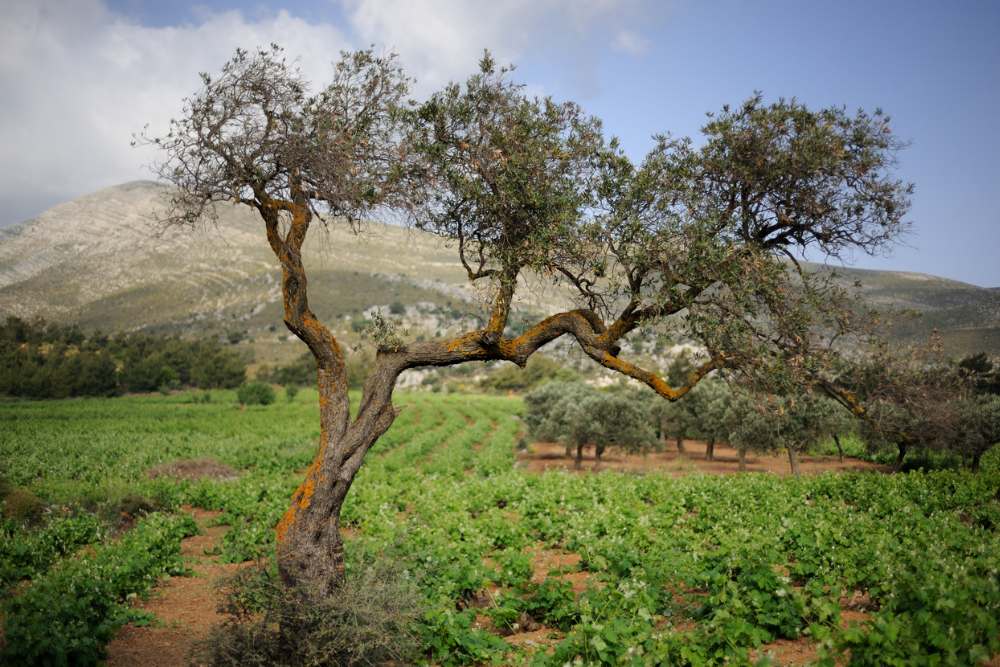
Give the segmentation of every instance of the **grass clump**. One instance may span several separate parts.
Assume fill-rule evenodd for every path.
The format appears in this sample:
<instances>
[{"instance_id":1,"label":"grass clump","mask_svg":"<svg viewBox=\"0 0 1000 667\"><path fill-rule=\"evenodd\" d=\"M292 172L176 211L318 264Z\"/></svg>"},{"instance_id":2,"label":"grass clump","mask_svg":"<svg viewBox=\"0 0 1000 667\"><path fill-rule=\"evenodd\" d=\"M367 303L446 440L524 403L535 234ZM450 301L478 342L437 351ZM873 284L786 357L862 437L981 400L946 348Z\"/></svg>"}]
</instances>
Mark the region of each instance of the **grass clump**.
<instances>
[{"instance_id":1,"label":"grass clump","mask_svg":"<svg viewBox=\"0 0 1000 667\"><path fill-rule=\"evenodd\" d=\"M223 584L224 600L219 610L228 618L196 647L193 656L196 662L216 667L295 666L309 667L382 665L387 663L413 664L419 645L414 624L422 613L421 599L414 585L388 563L374 563L348 574L344 582L330 595L314 596L284 585L274 570L262 567L243 570Z\"/></svg>"}]
</instances>

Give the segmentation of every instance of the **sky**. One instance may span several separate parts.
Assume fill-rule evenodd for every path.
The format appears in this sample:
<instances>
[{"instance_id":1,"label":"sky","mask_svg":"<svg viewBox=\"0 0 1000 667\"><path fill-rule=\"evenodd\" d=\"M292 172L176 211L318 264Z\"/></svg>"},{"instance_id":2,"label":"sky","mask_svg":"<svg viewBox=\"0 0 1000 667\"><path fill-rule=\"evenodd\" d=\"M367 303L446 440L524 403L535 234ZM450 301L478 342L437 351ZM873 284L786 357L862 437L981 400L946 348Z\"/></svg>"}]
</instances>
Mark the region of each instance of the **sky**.
<instances>
[{"instance_id":1,"label":"sky","mask_svg":"<svg viewBox=\"0 0 1000 667\"><path fill-rule=\"evenodd\" d=\"M915 184L910 233L886 256L849 258L849 266L929 273L988 287L1000 283L1000 2L851 1L535 0L297 0L293 2L146 0L4 0L0 33L0 227L27 220L54 204L121 182L150 177L151 149L130 148L131 135L147 125L154 134L163 131L185 97L198 89L198 71L217 71L237 47L252 48L277 41L298 61L307 79L322 85L341 50L369 46L396 51L417 83L413 94L420 99L447 82L468 77L486 47L502 62L517 65L515 76L535 93L573 100L598 117L634 159L641 160L657 132L697 138L706 113L743 100L759 90L770 100L793 96L812 107L883 108L893 119L894 132L910 144L899 156L897 176Z\"/></svg>"}]
</instances>

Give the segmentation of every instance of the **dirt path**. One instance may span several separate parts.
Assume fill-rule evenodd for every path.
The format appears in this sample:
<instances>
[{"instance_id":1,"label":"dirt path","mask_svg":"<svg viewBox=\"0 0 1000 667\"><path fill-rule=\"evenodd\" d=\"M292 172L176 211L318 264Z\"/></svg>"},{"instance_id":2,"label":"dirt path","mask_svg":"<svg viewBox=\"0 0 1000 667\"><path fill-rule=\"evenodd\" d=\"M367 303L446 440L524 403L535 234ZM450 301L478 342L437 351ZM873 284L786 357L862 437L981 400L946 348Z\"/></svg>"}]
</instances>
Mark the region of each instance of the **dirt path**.
<instances>
[{"instance_id":1,"label":"dirt path","mask_svg":"<svg viewBox=\"0 0 1000 667\"><path fill-rule=\"evenodd\" d=\"M145 627L125 626L108 646L108 666L113 667L171 667L189 664L189 654L195 642L206 637L210 629L223 619L216 611L218 599L214 585L217 579L229 575L248 564L224 564L218 555L211 555L220 545L228 526L209 526L210 522L222 513L192 508L184 508L193 515L202 533L182 541L181 547L186 566L192 570L193 576L172 577L155 587L149 599L141 604L141 609L153 613L157 620Z\"/></svg>"},{"instance_id":2,"label":"dirt path","mask_svg":"<svg viewBox=\"0 0 1000 667\"><path fill-rule=\"evenodd\" d=\"M633 455L609 450L598 463L593 455L593 448L588 448L583 460L581 472L608 470L632 472L664 472L677 476L694 473L727 474L739 472L737 451L727 445L716 445L714 461L705 460L705 442L686 440L685 445L687 451L681 455L670 442L666 451L651 453L645 456L637 454ZM563 444L540 442L531 444L527 451L518 454L519 466L531 472L541 472L552 469L574 470L573 460L565 456L565 448ZM816 474L828 471L874 470L887 472L890 468L847 456L841 464L836 456L814 456L800 455L800 465L803 474ZM766 455L747 453L747 472L767 472L782 475L790 475L790 469L786 454Z\"/></svg>"}]
</instances>

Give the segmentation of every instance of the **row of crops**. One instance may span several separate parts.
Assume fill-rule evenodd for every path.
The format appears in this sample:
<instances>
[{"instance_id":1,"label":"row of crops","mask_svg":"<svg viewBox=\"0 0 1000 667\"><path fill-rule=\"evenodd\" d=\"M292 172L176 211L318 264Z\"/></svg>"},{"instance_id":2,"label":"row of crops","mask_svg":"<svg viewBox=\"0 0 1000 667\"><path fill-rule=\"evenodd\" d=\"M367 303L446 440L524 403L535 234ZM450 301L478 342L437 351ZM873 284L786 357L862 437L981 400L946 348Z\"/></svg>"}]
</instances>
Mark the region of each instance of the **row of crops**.
<instances>
[{"instance_id":1,"label":"row of crops","mask_svg":"<svg viewBox=\"0 0 1000 667\"><path fill-rule=\"evenodd\" d=\"M822 664L974 664L1000 652L1000 473L995 463L981 473L852 474L787 480L767 475L705 476L526 474L515 467L515 445L522 430L517 398L402 394L402 415L369 456L345 506L343 523L350 527L348 567L385 557L394 560L416 581L426 603L420 630L427 660L436 664L743 664L768 660L768 649L784 639L807 646L809 659ZM185 396L0 404L0 463L9 484L32 491L51 506L40 526L29 529L8 520L0 552L7 660L79 664L94 660L116 627L130 618L124 602L179 565L179 541L195 528L177 509L184 503L224 512L220 520L232 526L224 538L222 558L233 563L270 555L274 530L318 436L314 393L302 392L294 401L240 410L228 402L206 404ZM145 476L156 463L209 457L240 471L238 479L182 481ZM101 509L139 495L156 509L121 536L108 526ZM37 610L80 589L86 591L88 604L55 606L57 623ZM569 554L562 569L539 573L535 553ZM516 641L527 620L540 629L533 644Z\"/></svg>"}]
</instances>

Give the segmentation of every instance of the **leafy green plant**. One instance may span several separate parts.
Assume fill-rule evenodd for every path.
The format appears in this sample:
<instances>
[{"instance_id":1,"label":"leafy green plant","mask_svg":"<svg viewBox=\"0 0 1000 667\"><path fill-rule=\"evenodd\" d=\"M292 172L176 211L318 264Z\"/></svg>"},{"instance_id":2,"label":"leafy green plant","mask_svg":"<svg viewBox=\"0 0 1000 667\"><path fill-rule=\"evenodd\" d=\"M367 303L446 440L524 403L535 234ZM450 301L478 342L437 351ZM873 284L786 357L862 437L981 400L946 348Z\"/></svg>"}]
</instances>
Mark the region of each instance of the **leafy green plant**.
<instances>
[{"instance_id":1,"label":"leafy green plant","mask_svg":"<svg viewBox=\"0 0 1000 667\"><path fill-rule=\"evenodd\" d=\"M270 385L259 382L255 382L241 385L237 391L237 400L242 405L269 405L275 401L275 393L273 389Z\"/></svg>"},{"instance_id":2,"label":"leafy green plant","mask_svg":"<svg viewBox=\"0 0 1000 667\"><path fill-rule=\"evenodd\" d=\"M23 593L8 600L4 606L5 624L4 628L5 644L0 651L0 656L6 664L94 664L104 657L104 647L118 628L131 617L124 603L129 594L143 594L163 574L181 574L180 540L198 530L190 517L153 514L144 520L118 542L99 547L94 554L66 561L35 580Z\"/></svg>"}]
</instances>

